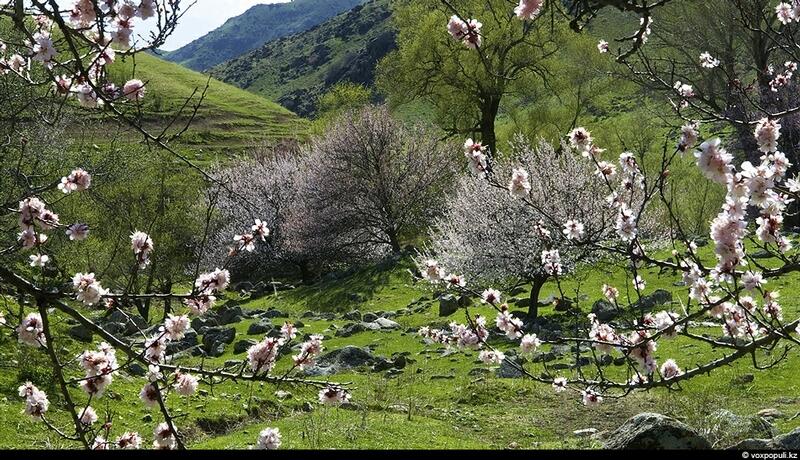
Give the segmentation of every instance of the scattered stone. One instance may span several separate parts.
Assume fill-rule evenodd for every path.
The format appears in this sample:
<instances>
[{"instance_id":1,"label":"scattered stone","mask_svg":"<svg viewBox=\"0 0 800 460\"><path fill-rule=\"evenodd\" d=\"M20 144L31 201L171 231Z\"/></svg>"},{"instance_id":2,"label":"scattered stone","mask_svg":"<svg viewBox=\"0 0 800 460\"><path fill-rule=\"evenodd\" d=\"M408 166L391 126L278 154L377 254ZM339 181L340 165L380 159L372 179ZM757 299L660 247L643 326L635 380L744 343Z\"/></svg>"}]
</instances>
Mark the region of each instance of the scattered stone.
<instances>
[{"instance_id":1,"label":"scattered stone","mask_svg":"<svg viewBox=\"0 0 800 460\"><path fill-rule=\"evenodd\" d=\"M128 370L131 375L140 377L145 376L147 372L146 370L141 364L134 362L128 366Z\"/></svg>"},{"instance_id":2,"label":"scattered stone","mask_svg":"<svg viewBox=\"0 0 800 460\"><path fill-rule=\"evenodd\" d=\"M393 378L398 376L404 373L404 370L395 368L392 368L387 371L384 375L385 378Z\"/></svg>"},{"instance_id":3,"label":"scattered stone","mask_svg":"<svg viewBox=\"0 0 800 460\"><path fill-rule=\"evenodd\" d=\"M595 428L588 428L586 429L582 429L573 431L573 434L578 437L591 437L597 434L598 430Z\"/></svg>"},{"instance_id":4,"label":"scattered stone","mask_svg":"<svg viewBox=\"0 0 800 460\"><path fill-rule=\"evenodd\" d=\"M605 443L606 449L707 449L711 448L710 443L692 428L674 419L655 413L641 413L627 420L616 430L609 435Z\"/></svg>"},{"instance_id":5,"label":"scattered stone","mask_svg":"<svg viewBox=\"0 0 800 460\"><path fill-rule=\"evenodd\" d=\"M184 333L184 337L180 340L176 341L171 341L167 344L166 351L167 355L172 355L189 349L198 345L198 334L194 329L190 328Z\"/></svg>"},{"instance_id":6,"label":"scattered stone","mask_svg":"<svg viewBox=\"0 0 800 460\"><path fill-rule=\"evenodd\" d=\"M70 336L77 340L84 342L92 342L93 332L83 325L80 324L69 328L68 332Z\"/></svg>"},{"instance_id":7,"label":"scattered stone","mask_svg":"<svg viewBox=\"0 0 800 460\"><path fill-rule=\"evenodd\" d=\"M207 353L211 356L221 356L224 352L225 344L229 344L232 343L236 335L236 330L233 328L225 328L221 326L210 328L207 329L203 337L203 344Z\"/></svg>"},{"instance_id":8,"label":"scattered stone","mask_svg":"<svg viewBox=\"0 0 800 460\"><path fill-rule=\"evenodd\" d=\"M451 294L447 294L439 297L439 316L441 317L450 315L456 312L459 308L459 299Z\"/></svg>"},{"instance_id":9,"label":"scattered stone","mask_svg":"<svg viewBox=\"0 0 800 460\"><path fill-rule=\"evenodd\" d=\"M249 335L264 334L270 332L274 327L272 323L269 319L261 319L253 323L252 322L248 328L247 334Z\"/></svg>"},{"instance_id":10,"label":"scattered stone","mask_svg":"<svg viewBox=\"0 0 800 460\"><path fill-rule=\"evenodd\" d=\"M301 328L305 327L305 325L302 321L298 320L292 323L296 328Z\"/></svg>"},{"instance_id":11,"label":"scattered stone","mask_svg":"<svg viewBox=\"0 0 800 460\"><path fill-rule=\"evenodd\" d=\"M559 312L566 312L571 310L573 306L573 302L571 300L563 298L558 298L553 304L554 311Z\"/></svg>"},{"instance_id":12,"label":"scattered stone","mask_svg":"<svg viewBox=\"0 0 800 460\"><path fill-rule=\"evenodd\" d=\"M219 310L217 314L218 322L219 325L225 325L230 324L237 323L243 320L245 316L240 306L236 305L237 306L227 306Z\"/></svg>"},{"instance_id":13,"label":"scattered stone","mask_svg":"<svg viewBox=\"0 0 800 460\"><path fill-rule=\"evenodd\" d=\"M270 309L259 316L262 318L289 318L288 314L285 313L275 309ZM308 312L306 313L311 313L312 318L314 316L314 312ZM307 317L304 313L303 317Z\"/></svg>"},{"instance_id":14,"label":"scattered stone","mask_svg":"<svg viewBox=\"0 0 800 460\"><path fill-rule=\"evenodd\" d=\"M316 313L312 311L305 311L301 316L301 318L312 318L316 317Z\"/></svg>"},{"instance_id":15,"label":"scattered stone","mask_svg":"<svg viewBox=\"0 0 800 460\"><path fill-rule=\"evenodd\" d=\"M469 371L467 375L475 377L485 376L489 374L490 370L486 368L480 367L476 368L474 368Z\"/></svg>"},{"instance_id":16,"label":"scattered stone","mask_svg":"<svg viewBox=\"0 0 800 460\"><path fill-rule=\"evenodd\" d=\"M601 366L608 366L612 364L614 364L614 358L610 355L606 354L602 354L597 361L597 363Z\"/></svg>"},{"instance_id":17,"label":"scattered stone","mask_svg":"<svg viewBox=\"0 0 800 460\"><path fill-rule=\"evenodd\" d=\"M237 360L233 359L235 360L226 360L223 365L223 366L227 368L239 366L242 362L241 360Z\"/></svg>"},{"instance_id":18,"label":"scattered stone","mask_svg":"<svg viewBox=\"0 0 800 460\"><path fill-rule=\"evenodd\" d=\"M760 410L757 414L758 416L767 419L780 419L785 417L785 414L781 411L775 408L767 408Z\"/></svg>"},{"instance_id":19,"label":"scattered stone","mask_svg":"<svg viewBox=\"0 0 800 460\"><path fill-rule=\"evenodd\" d=\"M289 392L284 390L279 390L275 392L275 396L280 400L286 400L292 398L293 394Z\"/></svg>"},{"instance_id":20,"label":"scattered stone","mask_svg":"<svg viewBox=\"0 0 800 460\"><path fill-rule=\"evenodd\" d=\"M375 364L378 360L368 349L352 346L346 346L340 349L332 351L318 358L315 365L304 370L305 375L330 375L341 371Z\"/></svg>"},{"instance_id":21,"label":"scattered stone","mask_svg":"<svg viewBox=\"0 0 800 460\"><path fill-rule=\"evenodd\" d=\"M612 320L618 317L621 313L620 309L619 309L613 304L605 300L598 300L592 305L591 313L595 314L598 320L602 322L607 322Z\"/></svg>"},{"instance_id":22,"label":"scattered stone","mask_svg":"<svg viewBox=\"0 0 800 460\"><path fill-rule=\"evenodd\" d=\"M506 357L501 363L499 367L495 370L495 375L500 378L522 378L526 376L519 368L523 366L523 361L517 357ZM513 363L510 361L513 360Z\"/></svg>"},{"instance_id":23,"label":"scattered stone","mask_svg":"<svg viewBox=\"0 0 800 460\"><path fill-rule=\"evenodd\" d=\"M346 320L355 321L362 321L362 316L359 310L354 310L349 312L342 315L342 319Z\"/></svg>"},{"instance_id":24,"label":"scattered stone","mask_svg":"<svg viewBox=\"0 0 800 460\"><path fill-rule=\"evenodd\" d=\"M357 333L362 332L365 330L363 323L350 323L341 328L336 331L334 335L337 337L349 337Z\"/></svg>"},{"instance_id":25,"label":"scattered stone","mask_svg":"<svg viewBox=\"0 0 800 460\"><path fill-rule=\"evenodd\" d=\"M703 433L712 439L717 438L755 438L762 439L775 437L778 434L773 425L763 417L757 416L740 416L728 410L720 409L706 417L706 426L711 427Z\"/></svg>"},{"instance_id":26,"label":"scattered stone","mask_svg":"<svg viewBox=\"0 0 800 460\"><path fill-rule=\"evenodd\" d=\"M362 316L362 321L365 322L373 322L378 319L379 316L377 314L370 312L366 313Z\"/></svg>"},{"instance_id":27,"label":"scattered stone","mask_svg":"<svg viewBox=\"0 0 800 460\"><path fill-rule=\"evenodd\" d=\"M673 300L672 292L661 289L659 289L648 295L643 296L633 305L637 308L645 310L650 310L656 307L670 304Z\"/></svg>"},{"instance_id":28,"label":"scattered stone","mask_svg":"<svg viewBox=\"0 0 800 460\"><path fill-rule=\"evenodd\" d=\"M400 329L400 325L396 322L392 320L385 317L380 317L375 320L374 323L379 325L381 329L390 330Z\"/></svg>"},{"instance_id":29,"label":"scattered stone","mask_svg":"<svg viewBox=\"0 0 800 460\"><path fill-rule=\"evenodd\" d=\"M432 380L447 380L454 379L455 377L455 375L433 375L429 378Z\"/></svg>"},{"instance_id":30,"label":"scattered stone","mask_svg":"<svg viewBox=\"0 0 800 460\"><path fill-rule=\"evenodd\" d=\"M147 423L152 422L153 419L151 414L146 414L142 417L142 421Z\"/></svg>"},{"instance_id":31,"label":"scattered stone","mask_svg":"<svg viewBox=\"0 0 800 460\"><path fill-rule=\"evenodd\" d=\"M731 384L736 385L742 385L746 384L751 383L754 381L754 374L745 374L738 376L731 380Z\"/></svg>"},{"instance_id":32,"label":"scattered stone","mask_svg":"<svg viewBox=\"0 0 800 460\"><path fill-rule=\"evenodd\" d=\"M192 319L191 323L191 327L195 330L200 334L204 334L209 327L219 326L217 319L209 314L203 317L197 317Z\"/></svg>"},{"instance_id":33,"label":"scattered stone","mask_svg":"<svg viewBox=\"0 0 800 460\"><path fill-rule=\"evenodd\" d=\"M237 354L246 352L249 348L258 343L256 340L250 339L244 339L246 340L241 340L237 342L234 346L234 353Z\"/></svg>"}]
</instances>

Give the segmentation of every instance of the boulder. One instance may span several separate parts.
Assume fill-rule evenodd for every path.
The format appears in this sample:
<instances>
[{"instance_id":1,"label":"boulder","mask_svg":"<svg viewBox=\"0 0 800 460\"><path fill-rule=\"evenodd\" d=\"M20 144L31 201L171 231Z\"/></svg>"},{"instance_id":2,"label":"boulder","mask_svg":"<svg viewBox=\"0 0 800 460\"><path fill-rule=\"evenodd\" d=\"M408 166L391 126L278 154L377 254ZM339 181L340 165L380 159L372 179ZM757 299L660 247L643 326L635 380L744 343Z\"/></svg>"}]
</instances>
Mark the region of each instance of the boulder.
<instances>
[{"instance_id":1,"label":"boulder","mask_svg":"<svg viewBox=\"0 0 800 460\"><path fill-rule=\"evenodd\" d=\"M334 335L337 337L349 337L356 333L363 332L365 328L362 323L349 323L336 331Z\"/></svg>"},{"instance_id":2,"label":"boulder","mask_svg":"<svg viewBox=\"0 0 800 460\"><path fill-rule=\"evenodd\" d=\"M607 322L612 320L618 317L621 313L620 309L619 309L613 304L605 300L597 300L593 305L591 311L596 317L599 321L603 322Z\"/></svg>"},{"instance_id":3,"label":"boulder","mask_svg":"<svg viewBox=\"0 0 800 460\"><path fill-rule=\"evenodd\" d=\"M376 314L371 312L370 312L363 314L362 319L363 322L373 322L378 319L379 315Z\"/></svg>"},{"instance_id":4,"label":"boulder","mask_svg":"<svg viewBox=\"0 0 800 460\"><path fill-rule=\"evenodd\" d=\"M233 328L227 328L219 326L207 329L203 337L203 344L207 353L212 356L219 356L224 353L224 346L233 342L237 331Z\"/></svg>"},{"instance_id":5,"label":"boulder","mask_svg":"<svg viewBox=\"0 0 800 460\"><path fill-rule=\"evenodd\" d=\"M247 334L249 335L264 334L269 332L274 329L272 322L268 319L261 319L250 324L248 328Z\"/></svg>"},{"instance_id":6,"label":"boulder","mask_svg":"<svg viewBox=\"0 0 800 460\"><path fill-rule=\"evenodd\" d=\"M362 316L359 310L353 310L342 315L342 319L352 321L362 321Z\"/></svg>"},{"instance_id":7,"label":"boulder","mask_svg":"<svg viewBox=\"0 0 800 460\"><path fill-rule=\"evenodd\" d=\"M260 315L261 318L288 318L288 314L275 309L270 309ZM311 314L311 316L306 316L304 313L303 317L312 317L314 316L313 312L306 312Z\"/></svg>"},{"instance_id":8,"label":"boulder","mask_svg":"<svg viewBox=\"0 0 800 460\"><path fill-rule=\"evenodd\" d=\"M71 337L77 340L84 342L91 342L93 336L92 331L83 325L79 325L73 326L69 328L68 332Z\"/></svg>"},{"instance_id":9,"label":"boulder","mask_svg":"<svg viewBox=\"0 0 800 460\"><path fill-rule=\"evenodd\" d=\"M234 346L234 353L237 354L246 352L253 345L257 344L257 341L250 339L244 339L246 340L241 340L237 342Z\"/></svg>"},{"instance_id":10,"label":"boulder","mask_svg":"<svg viewBox=\"0 0 800 460\"><path fill-rule=\"evenodd\" d=\"M648 450L657 449L711 449L710 443L695 430L679 421L663 415L654 413L641 413L629 419L615 431L608 436L604 447L608 449L644 449Z\"/></svg>"},{"instance_id":11,"label":"boulder","mask_svg":"<svg viewBox=\"0 0 800 460\"><path fill-rule=\"evenodd\" d=\"M231 324L241 322L245 316L240 306L236 306L228 307L224 307L223 309L219 310L217 315L218 319L218 325L224 325Z\"/></svg>"},{"instance_id":12,"label":"boulder","mask_svg":"<svg viewBox=\"0 0 800 460\"><path fill-rule=\"evenodd\" d=\"M780 435L770 439L746 439L729 448L736 450L792 450L790 451L800 450L800 427L786 434Z\"/></svg>"},{"instance_id":13,"label":"boulder","mask_svg":"<svg viewBox=\"0 0 800 460\"><path fill-rule=\"evenodd\" d=\"M372 322L380 326L380 329L385 329L389 330L400 329L400 325L396 322L390 319L383 317L381 317Z\"/></svg>"},{"instance_id":14,"label":"boulder","mask_svg":"<svg viewBox=\"0 0 800 460\"><path fill-rule=\"evenodd\" d=\"M128 371L131 375L136 376L142 377L146 375L147 371L141 364L134 362L128 366Z\"/></svg>"},{"instance_id":15,"label":"boulder","mask_svg":"<svg viewBox=\"0 0 800 460\"><path fill-rule=\"evenodd\" d=\"M439 317L448 316L456 312L459 308L459 300L454 296L450 294L447 294L439 297Z\"/></svg>"},{"instance_id":16,"label":"boulder","mask_svg":"<svg viewBox=\"0 0 800 460\"><path fill-rule=\"evenodd\" d=\"M186 350L198 345L198 335L195 330L190 328L185 332L184 336L181 340L175 341L171 341L167 344L166 351L167 354L170 355Z\"/></svg>"},{"instance_id":17,"label":"boulder","mask_svg":"<svg viewBox=\"0 0 800 460\"><path fill-rule=\"evenodd\" d=\"M673 300L673 296L671 292L662 289L658 289L651 294L643 296L636 302L635 307L645 310L650 310L656 307L670 304Z\"/></svg>"},{"instance_id":18,"label":"boulder","mask_svg":"<svg viewBox=\"0 0 800 460\"><path fill-rule=\"evenodd\" d=\"M501 363L497 370L495 371L495 375L500 378L524 378L525 374L519 369L523 364L522 360L516 357L506 357ZM513 363L510 361L513 360Z\"/></svg>"},{"instance_id":19,"label":"boulder","mask_svg":"<svg viewBox=\"0 0 800 460\"><path fill-rule=\"evenodd\" d=\"M191 327L195 330L200 334L204 334L208 328L219 326L219 324L216 317L212 315L205 315L207 316L193 318L191 322Z\"/></svg>"},{"instance_id":20,"label":"boulder","mask_svg":"<svg viewBox=\"0 0 800 460\"><path fill-rule=\"evenodd\" d=\"M374 365L378 360L368 349L351 346L346 346L342 348L335 350L323 355L318 358L315 365L303 371L307 375L329 375L344 370Z\"/></svg>"},{"instance_id":21,"label":"boulder","mask_svg":"<svg viewBox=\"0 0 800 460\"><path fill-rule=\"evenodd\" d=\"M737 438L735 439L749 438L766 439L775 437L778 433L770 422L759 416L740 416L728 410L720 409L707 416L705 425L712 428L707 429L704 434L712 438Z\"/></svg>"}]
</instances>

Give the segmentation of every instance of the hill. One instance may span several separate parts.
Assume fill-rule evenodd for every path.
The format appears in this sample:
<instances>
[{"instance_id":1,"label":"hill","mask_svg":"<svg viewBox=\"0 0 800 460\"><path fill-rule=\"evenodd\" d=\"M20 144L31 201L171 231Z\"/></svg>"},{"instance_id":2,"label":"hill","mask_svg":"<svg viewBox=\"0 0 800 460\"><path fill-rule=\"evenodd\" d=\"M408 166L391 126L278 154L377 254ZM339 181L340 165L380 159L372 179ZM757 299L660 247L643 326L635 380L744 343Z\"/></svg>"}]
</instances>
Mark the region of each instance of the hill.
<instances>
[{"instance_id":1,"label":"hill","mask_svg":"<svg viewBox=\"0 0 800 460\"><path fill-rule=\"evenodd\" d=\"M324 21L365 1L366 0L294 0L288 3L255 5L244 13L228 20L220 27L176 50L165 54L165 59L195 70L203 71L226 60L234 58L271 40L304 31Z\"/></svg>"},{"instance_id":2,"label":"hill","mask_svg":"<svg viewBox=\"0 0 800 460\"><path fill-rule=\"evenodd\" d=\"M141 117L147 126L163 127L165 121L170 119L194 92L194 101L181 117L174 123L172 131L181 129L192 113L192 108L208 83L208 90L189 129L181 138L181 143L202 146L206 149L239 147L262 141L303 137L306 132L307 123L288 110L275 103L260 96L237 88L176 64L168 62L151 55L142 54L136 57L135 75L148 85ZM129 60L116 62L110 71L113 81L124 82L133 75L134 63Z\"/></svg>"},{"instance_id":3,"label":"hill","mask_svg":"<svg viewBox=\"0 0 800 460\"><path fill-rule=\"evenodd\" d=\"M396 47L395 33L391 26L389 0L371 0L331 19L305 32L269 42L241 56L214 67L210 73L219 79L264 96L303 116L313 115L317 98L338 82L346 81L370 85L374 82L375 67L378 61Z\"/></svg>"}]
</instances>

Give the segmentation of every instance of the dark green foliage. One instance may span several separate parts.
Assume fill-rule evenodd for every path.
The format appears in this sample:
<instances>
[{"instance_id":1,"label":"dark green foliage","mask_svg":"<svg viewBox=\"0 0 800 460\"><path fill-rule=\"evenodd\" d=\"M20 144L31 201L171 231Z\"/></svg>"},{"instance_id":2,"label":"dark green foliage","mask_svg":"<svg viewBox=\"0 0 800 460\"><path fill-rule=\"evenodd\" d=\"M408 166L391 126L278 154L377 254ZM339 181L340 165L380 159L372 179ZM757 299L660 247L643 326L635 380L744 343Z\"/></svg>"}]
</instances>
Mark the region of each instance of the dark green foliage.
<instances>
[{"instance_id":1,"label":"dark green foliage","mask_svg":"<svg viewBox=\"0 0 800 460\"><path fill-rule=\"evenodd\" d=\"M374 80L376 63L395 47L395 34L390 25L389 0L372 0L303 33L272 41L241 56L214 67L211 72L216 78L265 96L301 115L307 116L315 113L318 97L339 82L350 82L371 86Z\"/></svg>"}]
</instances>

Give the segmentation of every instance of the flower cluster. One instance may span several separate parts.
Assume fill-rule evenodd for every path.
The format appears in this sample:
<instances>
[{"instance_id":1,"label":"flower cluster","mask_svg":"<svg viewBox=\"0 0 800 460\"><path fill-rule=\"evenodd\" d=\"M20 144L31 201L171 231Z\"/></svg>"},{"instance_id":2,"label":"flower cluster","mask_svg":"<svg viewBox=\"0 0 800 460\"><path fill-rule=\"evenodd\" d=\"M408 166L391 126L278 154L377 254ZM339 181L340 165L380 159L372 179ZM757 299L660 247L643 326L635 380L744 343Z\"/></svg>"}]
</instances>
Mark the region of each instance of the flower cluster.
<instances>
[{"instance_id":1,"label":"flower cluster","mask_svg":"<svg viewBox=\"0 0 800 460\"><path fill-rule=\"evenodd\" d=\"M320 390L318 394L319 402L325 405L340 405L349 402L351 396L349 392L340 386L336 385L328 385L327 387Z\"/></svg>"},{"instance_id":2,"label":"flower cluster","mask_svg":"<svg viewBox=\"0 0 800 460\"><path fill-rule=\"evenodd\" d=\"M117 373L118 365L114 348L104 342L97 347L99 348L95 351L86 350L79 357L80 364L85 370L85 378L81 380L80 386L87 394L97 398L101 397L105 390L113 381L113 376Z\"/></svg>"},{"instance_id":3,"label":"flower cluster","mask_svg":"<svg viewBox=\"0 0 800 460\"><path fill-rule=\"evenodd\" d=\"M481 46L482 38L481 33L482 23L481 23L475 19L469 19L465 22L456 15L453 15L450 19L447 26L448 31L454 39L460 41L469 48L476 49Z\"/></svg>"},{"instance_id":4,"label":"flower cluster","mask_svg":"<svg viewBox=\"0 0 800 460\"><path fill-rule=\"evenodd\" d=\"M41 315L38 313L29 313L21 322L16 329L19 343L22 343L37 348L46 345L46 338L44 332L44 327Z\"/></svg>"},{"instance_id":5,"label":"flower cluster","mask_svg":"<svg viewBox=\"0 0 800 460\"><path fill-rule=\"evenodd\" d=\"M24 413L35 420L39 420L47 411L49 407L49 401L46 394L30 382L27 382L18 388L18 392L19 396L25 398L25 406Z\"/></svg>"},{"instance_id":6,"label":"flower cluster","mask_svg":"<svg viewBox=\"0 0 800 460\"><path fill-rule=\"evenodd\" d=\"M87 305L94 305L100 302L103 296L109 292L96 280L94 272L86 274L82 273L76 273L73 277L73 286L77 294L77 299Z\"/></svg>"}]
</instances>

